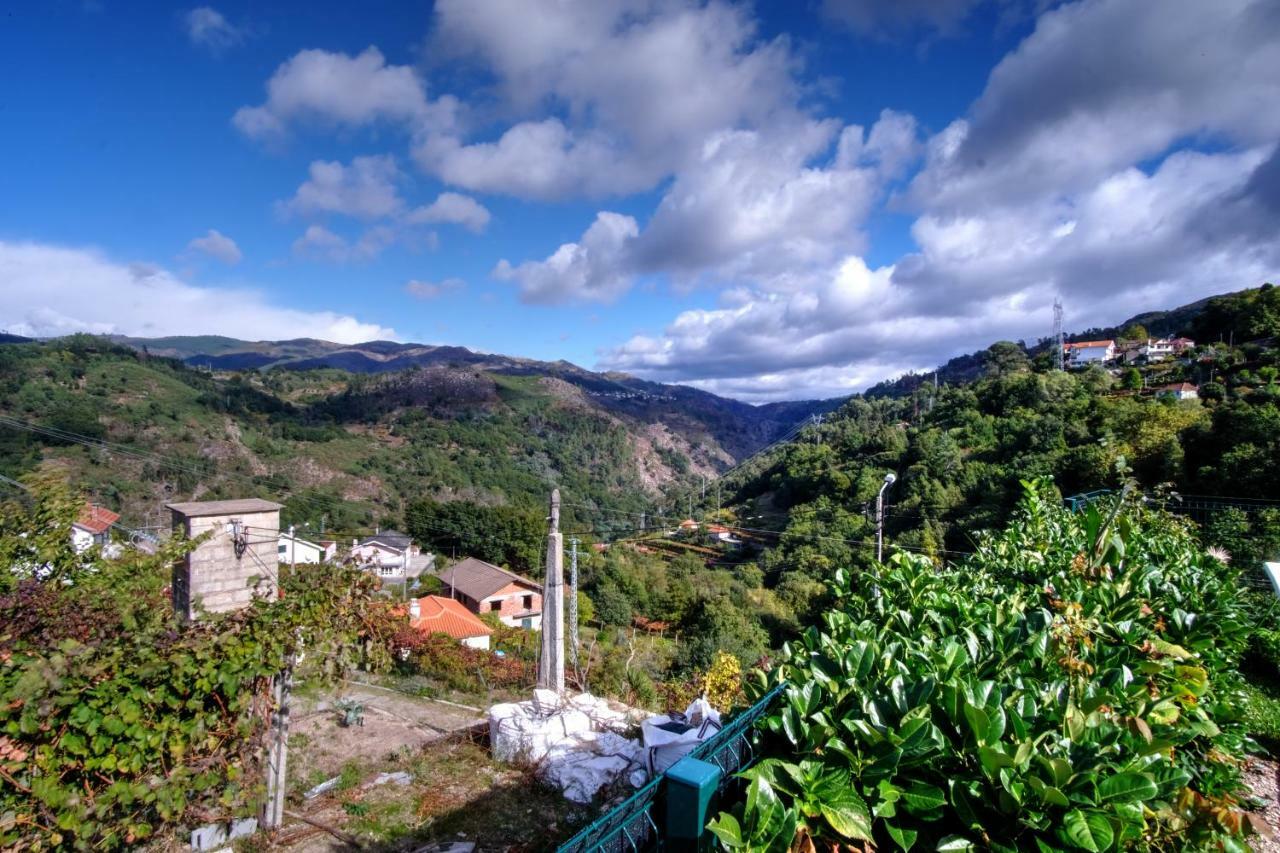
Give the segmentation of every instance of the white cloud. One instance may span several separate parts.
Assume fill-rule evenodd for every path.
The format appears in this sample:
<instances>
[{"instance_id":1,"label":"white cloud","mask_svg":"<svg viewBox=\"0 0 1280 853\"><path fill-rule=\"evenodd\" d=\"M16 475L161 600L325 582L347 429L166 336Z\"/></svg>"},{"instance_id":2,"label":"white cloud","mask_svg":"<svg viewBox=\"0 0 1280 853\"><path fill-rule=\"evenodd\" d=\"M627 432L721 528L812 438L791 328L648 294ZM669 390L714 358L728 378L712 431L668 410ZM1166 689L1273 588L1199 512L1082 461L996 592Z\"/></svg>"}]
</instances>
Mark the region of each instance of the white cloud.
<instances>
[{"instance_id":1,"label":"white cloud","mask_svg":"<svg viewBox=\"0 0 1280 853\"><path fill-rule=\"evenodd\" d=\"M233 119L234 126L250 138L271 139L284 135L291 122L310 122L339 127L357 127L377 122L414 123L426 121L432 116L446 117L450 108L448 102L429 104L423 83L411 67L387 64L382 53L372 46L355 56L315 49L301 51L278 68L267 84L267 100L260 106L239 108Z\"/></svg>"},{"instance_id":2,"label":"white cloud","mask_svg":"<svg viewBox=\"0 0 1280 853\"><path fill-rule=\"evenodd\" d=\"M913 154L916 139L913 119L887 110L866 139L863 127L845 127L831 156L839 127L835 121L798 120L769 132L742 130L711 134L697 156L675 179L642 232L633 217L601 212L580 241L564 244L546 259L513 266L504 260L495 271L496 277L518 283L524 301L548 303L579 300L610 301L625 292L639 275L663 273L682 281L747 282L790 290L805 288L839 256L863 247L861 225L884 184Z\"/></svg>"},{"instance_id":3,"label":"white cloud","mask_svg":"<svg viewBox=\"0 0 1280 853\"><path fill-rule=\"evenodd\" d=\"M231 24L224 15L211 7L205 6L192 9L183 16L183 23L188 36L192 43L208 48L216 53L240 43L245 37L244 30Z\"/></svg>"},{"instance_id":4,"label":"white cloud","mask_svg":"<svg viewBox=\"0 0 1280 853\"><path fill-rule=\"evenodd\" d=\"M251 340L312 337L344 343L397 338L394 329L360 321L351 316L325 311L302 311L273 305L258 290L193 286L166 270L151 266L114 262L97 251L27 242L0 242L0 325L14 333L36 336L55 336L77 331L142 336L218 334Z\"/></svg>"},{"instance_id":5,"label":"white cloud","mask_svg":"<svg viewBox=\"0 0 1280 853\"><path fill-rule=\"evenodd\" d=\"M482 233L486 228L491 218L490 211L472 197L452 192L443 192L429 205L420 207L410 212L405 218L409 224L433 224L448 223L460 225L475 233Z\"/></svg>"},{"instance_id":6,"label":"white cloud","mask_svg":"<svg viewBox=\"0 0 1280 853\"><path fill-rule=\"evenodd\" d=\"M1259 0L1172 0L1162 3L1136 3L1123 0L1083 0L1045 13L1039 18L1034 33L998 64L967 119L958 121L931 146L928 168L914 181L913 198L925 207L956 209L1019 201L1045 194L1082 191L1116 171L1164 153L1190 139L1226 140L1247 145L1267 144L1280 137L1280 112L1272 108L1280 99L1280 17L1274 4Z\"/></svg>"},{"instance_id":7,"label":"white cloud","mask_svg":"<svg viewBox=\"0 0 1280 853\"><path fill-rule=\"evenodd\" d=\"M630 276L620 256L639 232L638 225L633 217L606 211L598 214L579 242L565 243L544 261L530 261L514 266L504 259L500 261L492 274L496 279L517 282L522 300L531 303L552 304L572 300L610 302L630 287Z\"/></svg>"},{"instance_id":8,"label":"white cloud","mask_svg":"<svg viewBox=\"0 0 1280 853\"><path fill-rule=\"evenodd\" d=\"M548 104L564 106L563 116L544 116L515 123L493 140L468 141L459 133L425 134L414 154L423 168L460 187L540 199L625 194L649 188L694 157L708 134L728 128L768 125L777 118L795 115L798 88L792 76L796 63L785 39L762 41L747 9L722 3L701 5L651 0L573 3L539 0L521 6L521 14L513 14L501 0L446 0L437 4L434 51L482 63L493 75L508 107L516 113L543 111Z\"/></svg>"},{"instance_id":9,"label":"white cloud","mask_svg":"<svg viewBox=\"0 0 1280 853\"><path fill-rule=\"evenodd\" d=\"M451 292L463 290L466 285L465 281L459 278L447 278L437 282L414 280L407 282L404 288L405 292L419 299L428 300L437 298Z\"/></svg>"},{"instance_id":10,"label":"white cloud","mask_svg":"<svg viewBox=\"0 0 1280 853\"><path fill-rule=\"evenodd\" d=\"M355 157L349 166L333 161L314 160L309 166L309 179L300 186L291 200L280 204L282 212L305 215L335 213L368 220L390 217L400 212L404 206L397 185L402 177L393 157L389 155Z\"/></svg>"},{"instance_id":11,"label":"white cloud","mask_svg":"<svg viewBox=\"0 0 1280 853\"><path fill-rule=\"evenodd\" d=\"M294 241L292 248L295 255L308 259L342 263L370 261L395 242L397 235L393 228L382 225L370 227L353 243L346 238L322 226L314 224L309 226L301 237Z\"/></svg>"},{"instance_id":12,"label":"white cloud","mask_svg":"<svg viewBox=\"0 0 1280 853\"><path fill-rule=\"evenodd\" d=\"M228 265L238 264L244 256L235 241L214 229L210 229L205 236L193 239L187 245L187 250L199 252L214 258Z\"/></svg>"}]
</instances>

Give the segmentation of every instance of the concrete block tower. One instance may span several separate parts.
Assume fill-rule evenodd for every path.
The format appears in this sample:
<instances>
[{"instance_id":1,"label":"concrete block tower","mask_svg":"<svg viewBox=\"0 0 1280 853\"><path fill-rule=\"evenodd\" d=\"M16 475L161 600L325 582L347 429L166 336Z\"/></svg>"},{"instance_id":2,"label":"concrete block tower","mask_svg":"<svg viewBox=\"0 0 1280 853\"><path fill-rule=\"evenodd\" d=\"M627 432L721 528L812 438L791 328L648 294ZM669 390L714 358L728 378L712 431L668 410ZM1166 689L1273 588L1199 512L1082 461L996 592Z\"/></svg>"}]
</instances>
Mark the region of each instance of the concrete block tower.
<instances>
[{"instance_id":1,"label":"concrete block tower","mask_svg":"<svg viewBox=\"0 0 1280 853\"><path fill-rule=\"evenodd\" d=\"M188 502L168 504L174 532L193 539L207 533L212 534L174 567L172 590L175 610L186 619L194 620L200 610L217 613L242 609L259 596L276 597L278 586L278 552L280 504L260 499Z\"/></svg>"}]
</instances>

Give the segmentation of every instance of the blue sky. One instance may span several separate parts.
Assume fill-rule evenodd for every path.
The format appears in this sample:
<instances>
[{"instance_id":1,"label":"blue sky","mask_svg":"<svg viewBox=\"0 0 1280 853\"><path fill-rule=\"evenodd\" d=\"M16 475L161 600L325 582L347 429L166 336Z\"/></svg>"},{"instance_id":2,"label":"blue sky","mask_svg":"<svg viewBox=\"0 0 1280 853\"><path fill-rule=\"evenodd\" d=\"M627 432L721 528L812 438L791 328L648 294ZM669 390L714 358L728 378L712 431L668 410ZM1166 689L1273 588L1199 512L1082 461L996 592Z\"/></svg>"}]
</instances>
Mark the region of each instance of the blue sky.
<instances>
[{"instance_id":1,"label":"blue sky","mask_svg":"<svg viewBox=\"0 0 1280 853\"><path fill-rule=\"evenodd\" d=\"M321 4L62 2L8 9L0 43L0 326L35 335L84 330L141 335L217 333L253 339L312 336L353 342L380 335L618 369L756 401L840 394L1002 339L1047 334L1053 298L1062 298L1075 328L1274 279L1277 260L1280 16L1263 0L1131 2L1090 0L1061 4L1015 0L823 0L791 4L638 0Z\"/></svg>"}]
</instances>

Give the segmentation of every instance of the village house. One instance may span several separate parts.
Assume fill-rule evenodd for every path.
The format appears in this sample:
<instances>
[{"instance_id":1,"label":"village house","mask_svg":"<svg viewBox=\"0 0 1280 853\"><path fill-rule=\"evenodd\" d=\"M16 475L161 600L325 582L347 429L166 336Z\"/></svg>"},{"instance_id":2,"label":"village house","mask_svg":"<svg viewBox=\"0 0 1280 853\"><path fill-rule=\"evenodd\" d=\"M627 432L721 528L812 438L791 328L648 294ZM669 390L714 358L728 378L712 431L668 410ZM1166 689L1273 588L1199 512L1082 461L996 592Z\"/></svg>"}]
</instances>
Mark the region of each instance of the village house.
<instances>
[{"instance_id":1,"label":"village house","mask_svg":"<svg viewBox=\"0 0 1280 853\"><path fill-rule=\"evenodd\" d=\"M1187 382L1182 382L1164 386L1156 390L1156 397L1170 397L1177 400L1189 400L1198 399L1198 386Z\"/></svg>"},{"instance_id":2,"label":"village house","mask_svg":"<svg viewBox=\"0 0 1280 853\"><path fill-rule=\"evenodd\" d=\"M434 554L423 554L408 535L392 530L378 532L361 540L353 540L351 554L353 561L387 579L407 580L420 577L422 573L430 571L434 564Z\"/></svg>"},{"instance_id":3,"label":"village house","mask_svg":"<svg viewBox=\"0 0 1280 853\"><path fill-rule=\"evenodd\" d=\"M1116 354L1116 344L1114 340L1074 342L1064 344L1064 350L1069 366L1085 366L1091 364L1106 364L1114 361Z\"/></svg>"},{"instance_id":4,"label":"village house","mask_svg":"<svg viewBox=\"0 0 1280 853\"><path fill-rule=\"evenodd\" d=\"M296 536L292 528L286 532L281 532L278 542L278 559L281 564L314 563L324 562L332 559L332 553L337 548L327 549L324 545L315 543Z\"/></svg>"},{"instance_id":5,"label":"village house","mask_svg":"<svg viewBox=\"0 0 1280 853\"><path fill-rule=\"evenodd\" d=\"M486 650L490 648L491 628L458 601L433 595L412 600L409 605L410 628L425 634L443 633L471 648Z\"/></svg>"},{"instance_id":6,"label":"village house","mask_svg":"<svg viewBox=\"0 0 1280 853\"><path fill-rule=\"evenodd\" d=\"M444 585L444 594L459 602L474 614L495 613L505 625L530 629L541 629L542 603L541 586L533 581L478 559L469 557L439 572L438 577Z\"/></svg>"},{"instance_id":7,"label":"village house","mask_svg":"<svg viewBox=\"0 0 1280 853\"><path fill-rule=\"evenodd\" d=\"M82 553L95 545L102 547L110 543L110 529L120 518L119 514L103 507L87 503L82 509L76 521L72 523L71 538L76 553Z\"/></svg>"}]
</instances>

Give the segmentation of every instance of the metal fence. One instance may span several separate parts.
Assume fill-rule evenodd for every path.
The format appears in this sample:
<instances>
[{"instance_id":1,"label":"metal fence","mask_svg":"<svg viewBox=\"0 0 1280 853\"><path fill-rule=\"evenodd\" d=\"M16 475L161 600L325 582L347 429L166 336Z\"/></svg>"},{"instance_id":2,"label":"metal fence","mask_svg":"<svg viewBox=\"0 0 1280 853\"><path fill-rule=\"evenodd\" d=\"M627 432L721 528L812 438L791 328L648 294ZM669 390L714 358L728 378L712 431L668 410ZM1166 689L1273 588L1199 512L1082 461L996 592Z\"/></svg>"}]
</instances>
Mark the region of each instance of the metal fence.
<instances>
[{"instance_id":1,"label":"metal fence","mask_svg":"<svg viewBox=\"0 0 1280 853\"><path fill-rule=\"evenodd\" d=\"M635 853L663 850L663 834L661 828L667 790L665 774L660 774L620 804L594 821L558 848L557 853ZM786 687L780 683L749 708L733 718L716 734L700 744L690 753L691 757L718 765L722 771L720 786L721 794L736 782L734 774L751 766L757 758L753 737L756 724Z\"/></svg>"}]
</instances>

